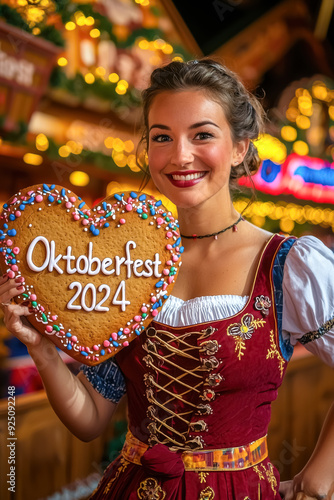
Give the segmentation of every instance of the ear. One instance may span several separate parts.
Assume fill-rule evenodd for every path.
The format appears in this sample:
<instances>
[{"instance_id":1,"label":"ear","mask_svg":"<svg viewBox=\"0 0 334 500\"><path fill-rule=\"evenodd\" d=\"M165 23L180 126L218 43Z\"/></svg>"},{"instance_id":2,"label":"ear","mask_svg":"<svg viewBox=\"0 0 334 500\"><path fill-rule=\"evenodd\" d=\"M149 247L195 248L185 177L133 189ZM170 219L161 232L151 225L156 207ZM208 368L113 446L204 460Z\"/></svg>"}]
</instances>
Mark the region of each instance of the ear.
<instances>
[{"instance_id":1,"label":"ear","mask_svg":"<svg viewBox=\"0 0 334 500\"><path fill-rule=\"evenodd\" d=\"M241 140L237 143L235 143L232 156L232 165L237 165L241 164L243 160L247 153L249 146L250 142L249 138Z\"/></svg>"}]
</instances>

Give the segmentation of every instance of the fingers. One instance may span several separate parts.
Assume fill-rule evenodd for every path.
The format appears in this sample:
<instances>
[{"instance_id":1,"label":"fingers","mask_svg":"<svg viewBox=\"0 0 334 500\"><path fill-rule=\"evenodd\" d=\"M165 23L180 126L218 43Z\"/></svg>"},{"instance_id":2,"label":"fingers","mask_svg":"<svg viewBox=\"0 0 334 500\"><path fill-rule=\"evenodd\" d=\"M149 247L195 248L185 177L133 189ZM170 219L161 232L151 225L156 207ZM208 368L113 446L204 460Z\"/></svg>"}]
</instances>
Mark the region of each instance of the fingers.
<instances>
[{"instance_id":1,"label":"fingers","mask_svg":"<svg viewBox=\"0 0 334 500\"><path fill-rule=\"evenodd\" d=\"M21 275L15 279L9 279L7 275L3 275L0 279L0 305L5 306L9 305L13 298L23 293L25 289L24 284L24 279Z\"/></svg>"}]
</instances>

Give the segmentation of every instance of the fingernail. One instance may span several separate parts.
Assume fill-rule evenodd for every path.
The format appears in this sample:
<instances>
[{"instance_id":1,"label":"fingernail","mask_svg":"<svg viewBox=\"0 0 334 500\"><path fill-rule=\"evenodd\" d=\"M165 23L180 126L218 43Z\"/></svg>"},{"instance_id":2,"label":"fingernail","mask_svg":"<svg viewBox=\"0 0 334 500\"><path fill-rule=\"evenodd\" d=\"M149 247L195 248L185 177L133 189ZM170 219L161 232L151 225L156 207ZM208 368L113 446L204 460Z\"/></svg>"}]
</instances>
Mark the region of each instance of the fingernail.
<instances>
[{"instance_id":1,"label":"fingernail","mask_svg":"<svg viewBox=\"0 0 334 500\"><path fill-rule=\"evenodd\" d=\"M29 302L30 304L29 300L26 300L22 302L21 305L24 306L28 306Z\"/></svg>"},{"instance_id":2,"label":"fingernail","mask_svg":"<svg viewBox=\"0 0 334 500\"><path fill-rule=\"evenodd\" d=\"M24 291L25 289L25 287L21 285L16 287L17 290L21 290Z\"/></svg>"},{"instance_id":3,"label":"fingernail","mask_svg":"<svg viewBox=\"0 0 334 500\"><path fill-rule=\"evenodd\" d=\"M23 283L25 281L24 277L20 276L21 277L17 277L15 280L16 283Z\"/></svg>"},{"instance_id":4,"label":"fingernail","mask_svg":"<svg viewBox=\"0 0 334 500\"><path fill-rule=\"evenodd\" d=\"M33 313L34 312L34 308L30 307L28 308L29 312L29 313Z\"/></svg>"}]
</instances>

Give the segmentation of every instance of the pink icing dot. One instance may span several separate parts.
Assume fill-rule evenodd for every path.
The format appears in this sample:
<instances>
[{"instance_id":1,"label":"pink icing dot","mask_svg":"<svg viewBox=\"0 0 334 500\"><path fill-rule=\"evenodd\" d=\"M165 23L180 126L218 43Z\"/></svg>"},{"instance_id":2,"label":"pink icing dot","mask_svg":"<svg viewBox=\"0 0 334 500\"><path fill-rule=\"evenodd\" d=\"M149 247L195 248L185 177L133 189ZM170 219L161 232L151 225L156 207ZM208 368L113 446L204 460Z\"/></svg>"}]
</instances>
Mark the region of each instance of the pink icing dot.
<instances>
[{"instance_id":1,"label":"pink icing dot","mask_svg":"<svg viewBox=\"0 0 334 500\"><path fill-rule=\"evenodd\" d=\"M134 330L138 328L140 326L138 325L140 324L136 323L132 325L132 330Z\"/></svg>"},{"instance_id":2,"label":"pink icing dot","mask_svg":"<svg viewBox=\"0 0 334 500\"><path fill-rule=\"evenodd\" d=\"M53 330L52 326L51 325L47 325L46 327L46 331L47 333L51 333Z\"/></svg>"},{"instance_id":3,"label":"pink icing dot","mask_svg":"<svg viewBox=\"0 0 334 500\"><path fill-rule=\"evenodd\" d=\"M66 202L65 207L69 209L72 207L72 203L70 202Z\"/></svg>"},{"instance_id":4,"label":"pink icing dot","mask_svg":"<svg viewBox=\"0 0 334 500\"><path fill-rule=\"evenodd\" d=\"M129 343L128 341L124 341L123 344L124 347L126 347L130 344Z\"/></svg>"},{"instance_id":5,"label":"pink icing dot","mask_svg":"<svg viewBox=\"0 0 334 500\"><path fill-rule=\"evenodd\" d=\"M164 291L166 290L168 285L166 284L168 283L164 283L163 287L162 288L163 292Z\"/></svg>"},{"instance_id":6,"label":"pink icing dot","mask_svg":"<svg viewBox=\"0 0 334 500\"><path fill-rule=\"evenodd\" d=\"M87 224L88 226L88 222L89 223L87 219L83 219L82 221L82 225L86 226Z\"/></svg>"},{"instance_id":7,"label":"pink icing dot","mask_svg":"<svg viewBox=\"0 0 334 500\"><path fill-rule=\"evenodd\" d=\"M16 211L15 214L15 215L17 218L21 216L21 212L20 211Z\"/></svg>"},{"instance_id":8,"label":"pink icing dot","mask_svg":"<svg viewBox=\"0 0 334 500\"><path fill-rule=\"evenodd\" d=\"M174 279L173 276L170 276L168 279L168 283L171 284L172 283Z\"/></svg>"},{"instance_id":9,"label":"pink icing dot","mask_svg":"<svg viewBox=\"0 0 334 500\"><path fill-rule=\"evenodd\" d=\"M79 221L80 217L78 214L74 214L73 217L73 219L77 221L78 219Z\"/></svg>"},{"instance_id":10,"label":"pink icing dot","mask_svg":"<svg viewBox=\"0 0 334 500\"><path fill-rule=\"evenodd\" d=\"M56 315L52 315L51 318L54 322L55 321L57 320L57 316Z\"/></svg>"},{"instance_id":11,"label":"pink icing dot","mask_svg":"<svg viewBox=\"0 0 334 500\"><path fill-rule=\"evenodd\" d=\"M157 308L156 310L155 308L152 312L152 316L154 317L157 316L158 312Z\"/></svg>"},{"instance_id":12,"label":"pink icing dot","mask_svg":"<svg viewBox=\"0 0 334 500\"><path fill-rule=\"evenodd\" d=\"M127 204L125 208L126 208L127 211L131 211L132 209L132 205L131 204Z\"/></svg>"},{"instance_id":13,"label":"pink icing dot","mask_svg":"<svg viewBox=\"0 0 334 500\"><path fill-rule=\"evenodd\" d=\"M128 328L124 328L123 333L127 335L128 334L130 333L130 329Z\"/></svg>"},{"instance_id":14,"label":"pink icing dot","mask_svg":"<svg viewBox=\"0 0 334 500\"><path fill-rule=\"evenodd\" d=\"M123 218L122 219L121 218L119 222L121 223L119 224L125 224L126 222L127 221Z\"/></svg>"},{"instance_id":15,"label":"pink icing dot","mask_svg":"<svg viewBox=\"0 0 334 500\"><path fill-rule=\"evenodd\" d=\"M16 265L12 265L11 267L12 271L17 272L18 270L18 266Z\"/></svg>"},{"instance_id":16,"label":"pink icing dot","mask_svg":"<svg viewBox=\"0 0 334 500\"><path fill-rule=\"evenodd\" d=\"M170 260L169 259L166 263L166 265L171 266L172 265L172 261Z\"/></svg>"},{"instance_id":17,"label":"pink icing dot","mask_svg":"<svg viewBox=\"0 0 334 500\"><path fill-rule=\"evenodd\" d=\"M31 190L27 193L29 197L30 196L32 195L34 191ZM16 199L15 198L15 200L16 200Z\"/></svg>"},{"instance_id":18,"label":"pink icing dot","mask_svg":"<svg viewBox=\"0 0 334 500\"><path fill-rule=\"evenodd\" d=\"M167 243L166 248L167 250L171 250L172 249L172 245L168 244Z\"/></svg>"},{"instance_id":19,"label":"pink icing dot","mask_svg":"<svg viewBox=\"0 0 334 500\"><path fill-rule=\"evenodd\" d=\"M12 270L7 273L10 279L14 278L15 276L15 272L13 272Z\"/></svg>"},{"instance_id":20,"label":"pink icing dot","mask_svg":"<svg viewBox=\"0 0 334 500\"><path fill-rule=\"evenodd\" d=\"M40 306L40 309L43 313L45 310L46 309L42 306Z\"/></svg>"},{"instance_id":21,"label":"pink icing dot","mask_svg":"<svg viewBox=\"0 0 334 500\"><path fill-rule=\"evenodd\" d=\"M173 255L172 259L174 261L172 262L177 262L179 258L177 255Z\"/></svg>"},{"instance_id":22,"label":"pink icing dot","mask_svg":"<svg viewBox=\"0 0 334 500\"><path fill-rule=\"evenodd\" d=\"M98 351L99 349L98 345L94 345L93 348L94 351Z\"/></svg>"},{"instance_id":23,"label":"pink icing dot","mask_svg":"<svg viewBox=\"0 0 334 500\"><path fill-rule=\"evenodd\" d=\"M73 342L77 342L77 336L72 335L74 336L71 337L71 341Z\"/></svg>"},{"instance_id":24,"label":"pink icing dot","mask_svg":"<svg viewBox=\"0 0 334 500\"><path fill-rule=\"evenodd\" d=\"M12 240L8 239L10 240L7 240L6 242L8 246L12 246L13 243Z\"/></svg>"},{"instance_id":25,"label":"pink icing dot","mask_svg":"<svg viewBox=\"0 0 334 500\"><path fill-rule=\"evenodd\" d=\"M173 236L172 232L168 231L166 234L167 238L171 238Z\"/></svg>"},{"instance_id":26,"label":"pink icing dot","mask_svg":"<svg viewBox=\"0 0 334 500\"><path fill-rule=\"evenodd\" d=\"M35 294L31 294L30 296L30 300L35 301L36 301L37 297Z\"/></svg>"},{"instance_id":27,"label":"pink icing dot","mask_svg":"<svg viewBox=\"0 0 334 500\"><path fill-rule=\"evenodd\" d=\"M35 200L37 203L42 202L43 200L43 196L39 194L40 195L36 195Z\"/></svg>"},{"instance_id":28,"label":"pink icing dot","mask_svg":"<svg viewBox=\"0 0 334 500\"><path fill-rule=\"evenodd\" d=\"M113 340L115 340L116 341L118 337L117 334L118 333L113 332L111 336Z\"/></svg>"},{"instance_id":29,"label":"pink icing dot","mask_svg":"<svg viewBox=\"0 0 334 500\"><path fill-rule=\"evenodd\" d=\"M143 306L141 309L142 312L145 313L147 312L147 307Z\"/></svg>"},{"instance_id":30,"label":"pink icing dot","mask_svg":"<svg viewBox=\"0 0 334 500\"><path fill-rule=\"evenodd\" d=\"M167 276L168 274L169 276L169 270L168 269L164 269L163 272L163 274Z\"/></svg>"},{"instance_id":31,"label":"pink icing dot","mask_svg":"<svg viewBox=\"0 0 334 500\"><path fill-rule=\"evenodd\" d=\"M111 353L112 351L109 347L107 350L108 353Z\"/></svg>"},{"instance_id":32,"label":"pink icing dot","mask_svg":"<svg viewBox=\"0 0 334 500\"><path fill-rule=\"evenodd\" d=\"M151 297L151 302L154 303L156 302L157 298L154 296Z\"/></svg>"},{"instance_id":33,"label":"pink icing dot","mask_svg":"<svg viewBox=\"0 0 334 500\"><path fill-rule=\"evenodd\" d=\"M110 342L107 340L106 339L103 343L103 346L106 348L110 346Z\"/></svg>"},{"instance_id":34,"label":"pink icing dot","mask_svg":"<svg viewBox=\"0 0 334 500\"><path fill-rule=\"evenodd\" d=\"M158 217L157 220L157 224L159 225L163 224L164 221L165 220L160 217Z\"/></svg>"},{"instance_id":35,"label":"pink icing dot","mask_svg":"<svg viewBox=\"0 0 334 500\"><path fill-rule=\"evenodd\" d=\"M73 196L72 196L69 198L70 202L74 203L76 200L77 199Z\"/></svg>"},{"instance_id":36,"label":"pink icing dot","mask_svg":"<svg viewBox=\"0 0 334 500\"><path fill-rule=\"evenodd\" d=\"M13 251L16 256L20 251L21 250L17 247L14 247Z\"/></svg>"},{"instance_id":37,"label":"pink icing dot","mask_svg":"<svg viewBox=\"0 0 334 500\"><path fill-rule=\"evenodd\" d=\"M135 317L134 315L134 319L136 322L140 322L142 319L142 317L140 315L136 315Z\"/></svg>"}]
</instances>

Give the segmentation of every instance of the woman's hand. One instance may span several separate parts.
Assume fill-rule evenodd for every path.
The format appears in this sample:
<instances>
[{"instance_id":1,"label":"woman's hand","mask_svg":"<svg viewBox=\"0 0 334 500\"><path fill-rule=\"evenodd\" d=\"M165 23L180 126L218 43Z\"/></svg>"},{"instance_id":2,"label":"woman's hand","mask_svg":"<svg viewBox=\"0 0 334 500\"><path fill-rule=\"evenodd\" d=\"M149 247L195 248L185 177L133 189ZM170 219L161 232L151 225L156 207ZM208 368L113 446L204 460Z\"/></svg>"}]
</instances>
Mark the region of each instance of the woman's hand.
<instances>
[{"instance_id":1,"label":"woman's hand","mask_svg":"<svg viewBox=\"0 0 334 500\"><path fill-rule=\"evenodd\" d=\"M32 327L24 318L28 316L32 313L26 305L20 305L12 303L12 299L16 296L21 294L25 291L20 278L15 279L9 279L7 275L0 278L0 306L4 313L4 321L7 329L22 342L28 347L33 347L38 346L44 337Z\"/></svg>"},{"instance_id":2,"label":"woman's hand","mask_svg":"<svg viewBox=\"0 0 334 500\"><path fill-rule=\"evenodd\" d=\"M303 471L299 474L293 479L294 480L281 482L279 492L284 500L334 500L334 482L331 484L327 482L325 478L318 477L313 479L311 478L307 478L307 473L304 478Z\"/></svg>"}]
</instances>

